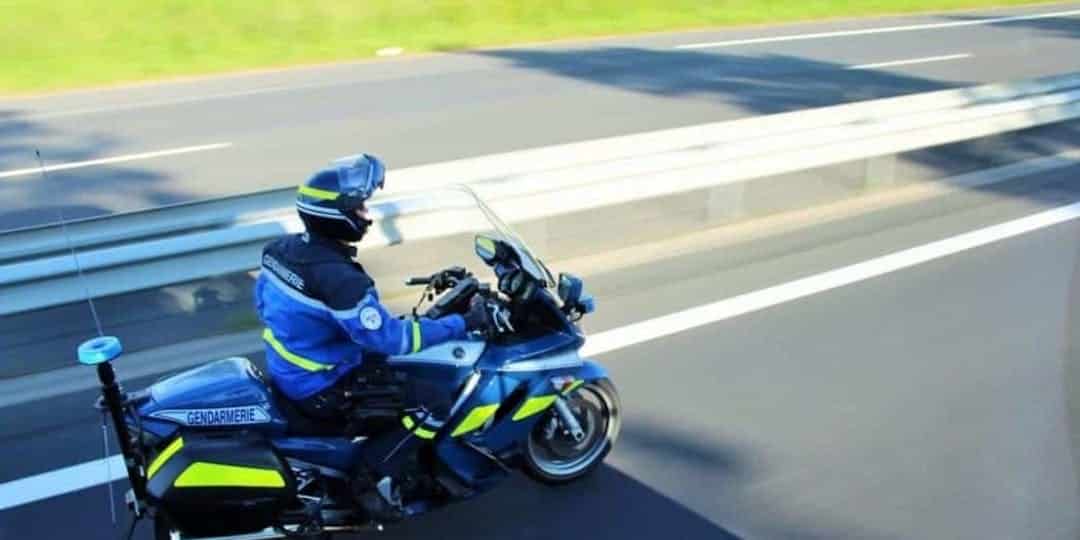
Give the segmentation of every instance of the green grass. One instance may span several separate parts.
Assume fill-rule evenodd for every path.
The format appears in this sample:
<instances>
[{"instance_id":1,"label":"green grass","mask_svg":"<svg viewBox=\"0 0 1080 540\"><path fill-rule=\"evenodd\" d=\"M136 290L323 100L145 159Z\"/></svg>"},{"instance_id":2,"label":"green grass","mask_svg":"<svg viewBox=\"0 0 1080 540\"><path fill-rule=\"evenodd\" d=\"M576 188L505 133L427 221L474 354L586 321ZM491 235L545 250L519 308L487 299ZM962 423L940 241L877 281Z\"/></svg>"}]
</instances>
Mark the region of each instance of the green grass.
<instances>
[{"instance_id":1,"label":"green grass","mask_svg":"<svg viewBox=\"0 0 1080 540\"><path fill-rule=\"evenodd\" d=\"M177 76L372 57L379 48L395 46L410 52L434 51L562 38L889 13L1037 3L1030 0L583 0L13 0L0 0L0 93L26 93Z\"/></svg>"}]
</instances>

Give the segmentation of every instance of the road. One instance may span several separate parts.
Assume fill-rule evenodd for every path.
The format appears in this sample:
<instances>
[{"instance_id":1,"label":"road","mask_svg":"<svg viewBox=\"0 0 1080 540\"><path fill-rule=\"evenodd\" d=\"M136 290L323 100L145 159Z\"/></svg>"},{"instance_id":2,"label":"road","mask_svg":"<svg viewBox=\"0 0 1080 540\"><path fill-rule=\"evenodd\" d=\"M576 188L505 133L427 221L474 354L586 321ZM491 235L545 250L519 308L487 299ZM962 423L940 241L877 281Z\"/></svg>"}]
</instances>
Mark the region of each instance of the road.
<instances>
[{"instance_id":1,"label":"road","mask_svg":"<svg viewBox=\"0 0 1080 540\"><path fill-rule=\"evenodd\" d=\"M600 355L622 392L626 419L619 445L595 477L566 489L548 489L517 478L480 498L387 531L382 538L539 539L561 534L574 538L1077 538L1080 504L1076 476L1080 446L1079 326L1073 310L1080 302L1080 222L1073 220L943 257L925 263ZM798 230L588 276L600 307L586 328L595 333L825 272L1080 201L1079 166L998 186L815 224ZM1 483L101 457L100 433L88 392L0 409L0 440L8 457L0 471ZM104 487L100 486L0 512L0 538L114 539L119 532L109 524Z\"/></svg>"},{"instance_id":2,"label":"road","mask_svg":"<svg viewBox=\"0 0 1080 540\"><path fill-rule=\"evenodd\" d=\"M602 354L623 396L627 421L618 447L594 477L568 488L549 490L517 477L491 494L386 531L385 538L685 538L1075 538L1080 536L1080 367L1080 328L1072 311L1080 302L1080 221L1068 221L890 273ZM1077 71L1078 15L1015 19L1030 13L1072 13L1080 3L1019 10L810 24L613 39L359 63L0 101L0 230L50 221L58 208L75 217L290 185L329 157L370 149L400 167L538 146L952 87ZM599 335L630 324L782 284L1080 201L1079 166L1025 179L832 220L587 276L601 306L586 328ZM93 393L81 392L0 409L0 485L102 457L100 421L89 408ZM0 537L92 540L118 537L109 520L103 485L17 507L0 511ZM979 150L1044 153L1075 143L1075 130L1067 127ZM122 157L124 161L53 171L45 181L31 174L34 148L40 148L49 165ZM984 17L1013 17L990 25Z\"/></svg>"},{"instance_id":3,"label":"road","mask_svg":"<svg viewBox=\"0 0 1080 540\"><path fill-rule=\"evenodd\" d=\"M66 218L91 216L296 184L331 158L366 151L382 156L395 168L561 143L947 88L1057 74L1080 70L1080 57L1075 52L1080 30L1080 3L1031 8L664 34L443 54L69 93L26 99L0 100L0 230L55 222L62 212ZM52 171L47 180L37 176L34 149L40 149L47 166L75 167Z\"/></svg>"}]
</instances>

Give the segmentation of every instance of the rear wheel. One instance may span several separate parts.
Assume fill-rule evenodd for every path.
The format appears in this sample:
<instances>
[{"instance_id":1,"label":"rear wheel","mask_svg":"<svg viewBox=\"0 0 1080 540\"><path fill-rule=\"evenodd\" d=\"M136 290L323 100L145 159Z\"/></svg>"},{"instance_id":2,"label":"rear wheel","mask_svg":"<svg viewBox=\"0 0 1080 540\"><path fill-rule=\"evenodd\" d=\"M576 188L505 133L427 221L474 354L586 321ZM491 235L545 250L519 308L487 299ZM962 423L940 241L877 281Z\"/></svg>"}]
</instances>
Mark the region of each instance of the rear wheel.
<instances>
[{"instance_id":1,"label":"rear wheel","mask_svg":"<svg viewBox=\"0 0 1080 540\"><path fill-rule=\"evenodd\" d=\"M583 385L564 398L568 407L579 423L585 436L579 441L575 440L561 421L554 407L549 408L530 433L524 453L524 468L529 475L542 482L550 484L564 484L578 479L590 473L601 463L613 446L618 436L621 420L621 406L614 386L608 379L601 379Z\"/></svg>"}]
</instances>

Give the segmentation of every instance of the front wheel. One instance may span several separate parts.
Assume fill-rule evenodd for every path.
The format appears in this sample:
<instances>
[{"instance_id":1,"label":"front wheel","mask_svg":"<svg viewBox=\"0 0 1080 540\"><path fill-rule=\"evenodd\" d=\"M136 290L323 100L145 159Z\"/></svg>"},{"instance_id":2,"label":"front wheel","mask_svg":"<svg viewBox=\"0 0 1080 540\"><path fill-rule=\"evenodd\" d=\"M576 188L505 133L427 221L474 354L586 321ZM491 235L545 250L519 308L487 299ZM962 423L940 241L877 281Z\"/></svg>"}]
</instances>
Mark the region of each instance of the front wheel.
<instances>
[{"instance_id":1,"label":"front wheel","mask_svg":"<svg viewBox=\"0 0 1080 540\"><path fill-rule=\"evenodd\" d=\"M524 470L532 477L546 484L564 484L578 479L592 472L602 461L611 450L618 436L621 420L621 407L617 391L609 379L601 379L583 385L564 398L581 427L585 437L577 442L563 425L554 407L549 408L530 433L524 453Z\"/></svg>"}]
</instances>

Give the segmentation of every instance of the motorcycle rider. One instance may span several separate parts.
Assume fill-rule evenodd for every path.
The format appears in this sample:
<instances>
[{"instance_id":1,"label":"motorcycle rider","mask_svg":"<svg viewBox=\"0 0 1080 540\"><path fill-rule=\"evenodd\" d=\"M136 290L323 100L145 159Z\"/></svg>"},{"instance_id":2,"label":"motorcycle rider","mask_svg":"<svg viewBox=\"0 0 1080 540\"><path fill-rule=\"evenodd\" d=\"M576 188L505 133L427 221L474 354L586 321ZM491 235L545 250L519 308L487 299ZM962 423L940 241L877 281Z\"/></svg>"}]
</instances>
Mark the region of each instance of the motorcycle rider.
<instances>
[{"instance_id":1,"label":"motorcycle rider","mask_svg":"<svg viewBox=\"0 0 1080 540\"><path fill-rule=\"evenodd\" d=\"M296 207L306 232L284 236L268 243L263 250L261 270L255 286L256 309L266 328L263 334L269 371L275 385L308 417L325 420L342 420L352 373L368 358L407 354L454 339L463 339L469 331L483 329L489 322L481 304L474 304L465 315L453 314L437 319L402 320L391 315L381 302L373 280L356 260L356 249L352 244L360 241L372 224L364 203L384 184L385 166L376 156L365 154L335 162L329 167L318 171L297 189Z\"/></svg>"}]
</instances>

